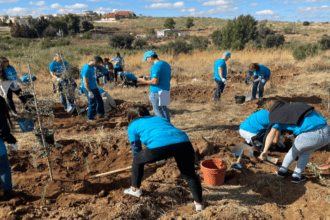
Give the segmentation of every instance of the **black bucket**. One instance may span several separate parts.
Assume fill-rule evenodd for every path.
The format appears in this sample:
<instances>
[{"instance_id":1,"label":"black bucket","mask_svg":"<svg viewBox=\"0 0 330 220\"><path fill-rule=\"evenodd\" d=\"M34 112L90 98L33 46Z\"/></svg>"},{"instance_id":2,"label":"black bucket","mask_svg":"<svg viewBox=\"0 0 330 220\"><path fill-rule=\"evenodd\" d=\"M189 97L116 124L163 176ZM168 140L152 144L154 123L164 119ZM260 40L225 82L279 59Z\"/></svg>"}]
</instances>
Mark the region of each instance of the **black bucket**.
<instances>
[{"instance_id":1,"label":"black bucket","mask_svg":"<svg viewBox=\"0 0 330 220\"><path fill-rule=\"evenodd\" d=\"M236 105L237 104L241 104L245 102L245 98L247 97L243 96L235 96Z\"/></svg>"},{"instance_id":2,"label":"black bucket","mask_svg":"<svg viewBox=\"0 0 330 220\"><path fill-rule=\"evenodd\" d=\"M45 134L45 140L46 144L53 145L54 145L54 133L46 136ZM36 137L39 143L40 147L43 147L43 143L41 134L35 134Z\"/></svg>"}]
</instances>

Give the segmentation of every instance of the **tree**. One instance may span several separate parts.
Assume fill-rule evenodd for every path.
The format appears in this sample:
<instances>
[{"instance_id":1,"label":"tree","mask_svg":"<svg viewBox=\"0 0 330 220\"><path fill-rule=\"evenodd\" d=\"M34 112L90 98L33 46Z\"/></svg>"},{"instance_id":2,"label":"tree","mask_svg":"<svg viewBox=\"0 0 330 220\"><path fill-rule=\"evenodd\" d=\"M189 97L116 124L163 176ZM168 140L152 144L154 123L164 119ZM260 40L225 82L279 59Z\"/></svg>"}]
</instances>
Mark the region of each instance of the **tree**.
<instances>
[{"instance_id":1,"label":"tree","mask_svg":"<svg viewBox=\"0 0 330 220\"><path fill-rule=\"evenodd\" d=\"M65 16L60 18L59 21L67 23L67 27L68 31L71 31L75 33L79 33L80 29L80 18L77 16L70 13L66 15Z\"/></svg>"},{"instance_id":2,"label":"tree","mask_svg":"<svg viewBox=\"0 0 330 220\"><path fill-rule=\"evenodd\" d=\"M165 20L164 27L167 29L174 29L176 23L175 22L173 18L168 18Z\"/></svg>"},{"instance_id":3,"label":"tree","mask_svg":"<svg viewBox=\"0 0 330 220\"><path fill-rule=\"evenodd\" d=\"M188 17L186 21L186 28L190 29L190 28L194 26L193 19L192 17Z\"/></svg>"},{"instance_id":4,"label":"tree","mask_svg":"<svg viewBox=\"0 0 330 220\"><path fill-rule=\"evenodd\" d=\"M257 22L253 16L249 15L240 15L239 17L234 19L235 20L229 20L226 26L221 30L222 36L222 46L226 49L232 48L235 42L235 46L237 49L238 41L240 45L244 45L251 40L255 40L258 36L257 27Z\"/></svg>"},{"instance_id":5,"label":"tree","mask_svg":"<svg viewBox=\"0 0 330 220\"><path fill-rule=\"evenodd\" d=\"M94 28L93 24L87 21L83 21L82 23L83 31L85 32L90 30Z\"/></svg>"},{"instance_id":6,"label":"tree","mask_svg":"<svg viewBox=\"0 0 330 220\"><path fill-rule=\"evenodd\" d=\"M129 34L115 34L111 36L110 39L109 45L114 48L130 49L132 48L132 44L135 39L135 37Z\"/></svg>"},{"instance_id":7,"label":"tree","mask_svg":"<svg viewBox=\"0 0 330 220\"><path fill-rule=\"evenodd\" d=\"M15 38L20 37L20 25L17 23L15 23L11 25L11 33L12 37L17 37Z\"/></svg>"},{"instance_id":8,"label":"tree","mask_svg":"<svg viewBox=\"0 0 330 220\"><path fill-rule=\"evenodd\" d=\"M57 31L62 30L65 35L69 34L68 33L68 29L67 24L65 21L62 21L58 19L56 20L52 23L52 27L54 27Z\"/></svg>"},{"instance_id":9,"label":"tree","mask_svg":"<svg viewBox=\"0 0 330 220\"><path fill-rule=\"evenodd\" d=\"M217 30L215 31L211 34L211 38L213 42L215 45L220 46L222 42L222 35L221 30Z\"/></svg>"},{"instance_id":10,"label":"tree","mask_svg":"<svg viewBox=\"0 0 330 220\"><path fill-rule=\"evenodd\" d=\"M33 29L37 32L38 36L41 36L44 31L49 25L50 24L48 20L46 20L43 16L41 17L39 18L41 19L35 19L34 22L33 20L31 25L32 29Z\"/></svg>"}]
</instances>

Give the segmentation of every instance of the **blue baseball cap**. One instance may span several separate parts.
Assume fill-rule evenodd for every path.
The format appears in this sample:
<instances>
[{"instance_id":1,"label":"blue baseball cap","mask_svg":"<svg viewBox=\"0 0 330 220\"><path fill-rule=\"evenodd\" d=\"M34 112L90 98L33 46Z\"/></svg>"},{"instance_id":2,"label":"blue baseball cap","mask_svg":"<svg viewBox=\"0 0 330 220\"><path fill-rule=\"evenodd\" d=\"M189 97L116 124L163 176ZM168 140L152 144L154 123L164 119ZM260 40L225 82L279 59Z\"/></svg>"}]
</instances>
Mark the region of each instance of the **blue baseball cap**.
<instances>
[{"instance_id":1,"label":"blue baseball cap","mask_svg":"<svg viewBox=\"0 0 330 220\"><path fill-rule=\"evenodd\" d=\"M142 62L146 61L147 58L154 55L158 55L153 51L147 51L146 53L145 51L144 57L142 61Z\"/></svg>"},{"instance_id":2,"label":"blue baseball cap","mask_svg":"<svg viewBox=\"0 0 330 220\"><path fill-rule=\"evenodd\" d=\"M227 52L224 52L223 55L225 55L229 57L231 57L231 53Z\"/></svg>"}]
</instances>

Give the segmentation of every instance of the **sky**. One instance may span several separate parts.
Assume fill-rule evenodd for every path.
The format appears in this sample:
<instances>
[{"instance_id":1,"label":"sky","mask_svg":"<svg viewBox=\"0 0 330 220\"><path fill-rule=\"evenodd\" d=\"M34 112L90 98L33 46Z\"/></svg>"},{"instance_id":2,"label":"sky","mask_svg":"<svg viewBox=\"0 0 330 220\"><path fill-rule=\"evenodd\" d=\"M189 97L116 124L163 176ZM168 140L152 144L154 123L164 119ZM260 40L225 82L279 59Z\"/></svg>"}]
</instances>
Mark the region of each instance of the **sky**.
<instances>
[{"instance_id":1,"label":"sky","mask_svg":"<svg viewBox=\"0 0 330 220\"><path fill-rule=\"evenodd\" d=\"M293 0L289 1L285 0L251 0L247 1L241 0L120 0L113 1L111 0L54 0L50 1L8 0L0 0L0 15L6 14L11 16L16 15L22 16L29 15L36 17L40 15L55 14L79 13L85 10L91 10L102 14L122 10L129 10L133 12L138 16L167 17L193 16L194 17L207 17L227 19L233 19L241 14L254 16L257 20L288 21L294 22L301 21L325 22L330 20L330 0Z\"/></svg>"}]
</instances>

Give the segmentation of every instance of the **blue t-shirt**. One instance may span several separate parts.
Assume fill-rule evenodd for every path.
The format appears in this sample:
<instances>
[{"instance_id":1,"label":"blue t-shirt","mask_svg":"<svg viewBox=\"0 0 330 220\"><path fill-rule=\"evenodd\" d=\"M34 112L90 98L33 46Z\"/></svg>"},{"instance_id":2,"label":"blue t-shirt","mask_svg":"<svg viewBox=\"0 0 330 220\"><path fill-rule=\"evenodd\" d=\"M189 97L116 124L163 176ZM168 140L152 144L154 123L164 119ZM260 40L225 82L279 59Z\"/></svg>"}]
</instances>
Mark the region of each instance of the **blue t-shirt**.
<instances>
[{"instance_id":1,"label":"blue t-shirt","mask_svg":"<svg viewBox=\"0 0 330 220\"><path fill-rule=\"evenodd\" d=\"M270 70L265 66L260 64L259 65L259 71L254 71L253 73L254 75L259 77L260 76L264 77L265 79L269 79L269 78L271 74Z\"/></svg>"},{"instance_id":2,"label":"blue t-shirt","mask_svg":"<svg viewBox=\"0 0 330 220\"><path fill-rule=\"evenodd\" d=\"M4 142L2 138L0 138L0 157L6 154L7 152L7 150Z\"/></svg>"},{"instance_id":3,"label":"blue t-shirt","mask_svg":"<svg viewBox=\"0 0 330 220\"><path fill-rule=\"evenodd\" d=\"M269 119L269 112L265 109L258 111L249 116L240 126L239 129L241 129L247 131L251 133L258 134L262 131L266 129L267 129L268 126L270 122Z\"/></svg>"},{"instance_id":4,"label":"blue t-shirt","mask_svg":"<svg viewBox=\"0 0 330 220\"><path fill-rule=\"evenodd\" d=\"M169 64L167 62L163 61L157 61L151 68L151 79L155 78L159 78L159 83L156 85L150 85L150 92L152 93L164 90L170 90L171 71L171 68Z\"/></svg>"},{"instance_id":5,"label":"blue t-shirt","mask_svg":"<svg viewBox=\"0 0 330 220\"><path fill-rule=\"evenodd\" d=\"M272 128L276 128L281 131L283 130L287 130L294 131L292 132L296 135L302 134L301 133L305 132L322 128L327 125L327 123L326 119L316 112L314 111L312 111L309 115L305 117L301 124L297 126L293 125L281 124L276 124L272 126Z\"/></svg>"},{"instance_id":6,"label":"blue t-shirt","mask_svg":"<svg viewBox=\"0 0 330 220\"><path fill-rule=\"evenodd\" d=\"M222 59L217 59L219 60L215 61L214 66L214 79L216 79L220 81L221 81L221 77L220 77L218 68L221 67L223 70L223 78L226 79L227 79L227 69L225 61Z\"/></svg>"},{"instance_id":7,"label":"blue t-shirt","mask_svg":"<svg viewBox=\"0 0 330 220\"><path fill-rule=\"evenodd\" d=\"M51 62L53 63L50 63L49 67L49 71L52 72L60 73L64 71L63 62L59 63L55 61ZM65 62L64 60L65 70L68 70L69 68L69 66L66 60Z\"/></svg>"},{"instance_id":8,"label":"blue t-shirt","mask_svg":"<svg viewBox=\"0 0 330 220\"><path fill-rule=\"evenodd\" d=\"M25 82L29 82L30 78L30 76L28 75L24 75L26 76L21 77L22 82L27 83ZM31 78L32 76L32 81L35 81L37 78L36 77L32 75Z\"/></svg>"},{"instance_id":9,"label":"blue t-shirt","mask_svg":"<svg viewBox=\"0 0 330 220\"><path fill-rule=\"evenodd\" d=\"M123 76L125 78L129 81L132 81L137 80L137 77L135 76L131 73L124 73Z\"/></svg>"},{"instance_id":10,"label":"blue t-shirt","mask_svg":"<svg viewBox=\"0 0 330 220\"><path fill-rule=\"evenodd\" d=\"M86 89L86 88L83 82L83 77L88 77L88 83L91 90L95 89L97 88L96 77L96 70L95 68L90 66L87 64L85 64L82 69L81 72L81 84L84 89Z\"/></svg>"},{"instance_id":11,"label":"blue t-shirt","mask_svg":"<svg viewBox=\"0 0 330 220\"><path fill-rule=\"evenodd\" d=\"M98 89L100 93L101 94L106 92L102 89L100 88L99 88Z\"/></svg>"},{"instance_id":12,"label":"blue t-shirt","mask_svg":"<svg viewBox=\"0 0 330 220\"><path fill-rule=\"evenodd\" d=\"M139 140L146 146L151 149L179 143L188 142L189 140L188 136L183 132L172 125L166 118L155 116L147 116L134 120L129 126L127 130L130 143Z\"/></svg>"},{"instance_id":13,"label":"blue t-shirt","mask_svg":"<svg viewBox=\"0 0 330 220\"><path fill-rule=\"evenodd\" d=\"M116 57L112 58L113 61L118 62L122 61L123 63L124 59L122 57L118 58L114 58ZM117 64L119 65L114 65L114 68L121 68L121 65Z\"/></svg>"},{"instance_id":14,"label":"blue t-shirt","mask_svg":"<svg viewBox=\"0 0 330 220\"><path fill-rule=\"evenodd\" d=\"M18 80L17 79L17 74L13 66L9 66L8 68L4 69L5 75L6 73L7 80L12 81Z\"/></svg>"}]
</instances>

